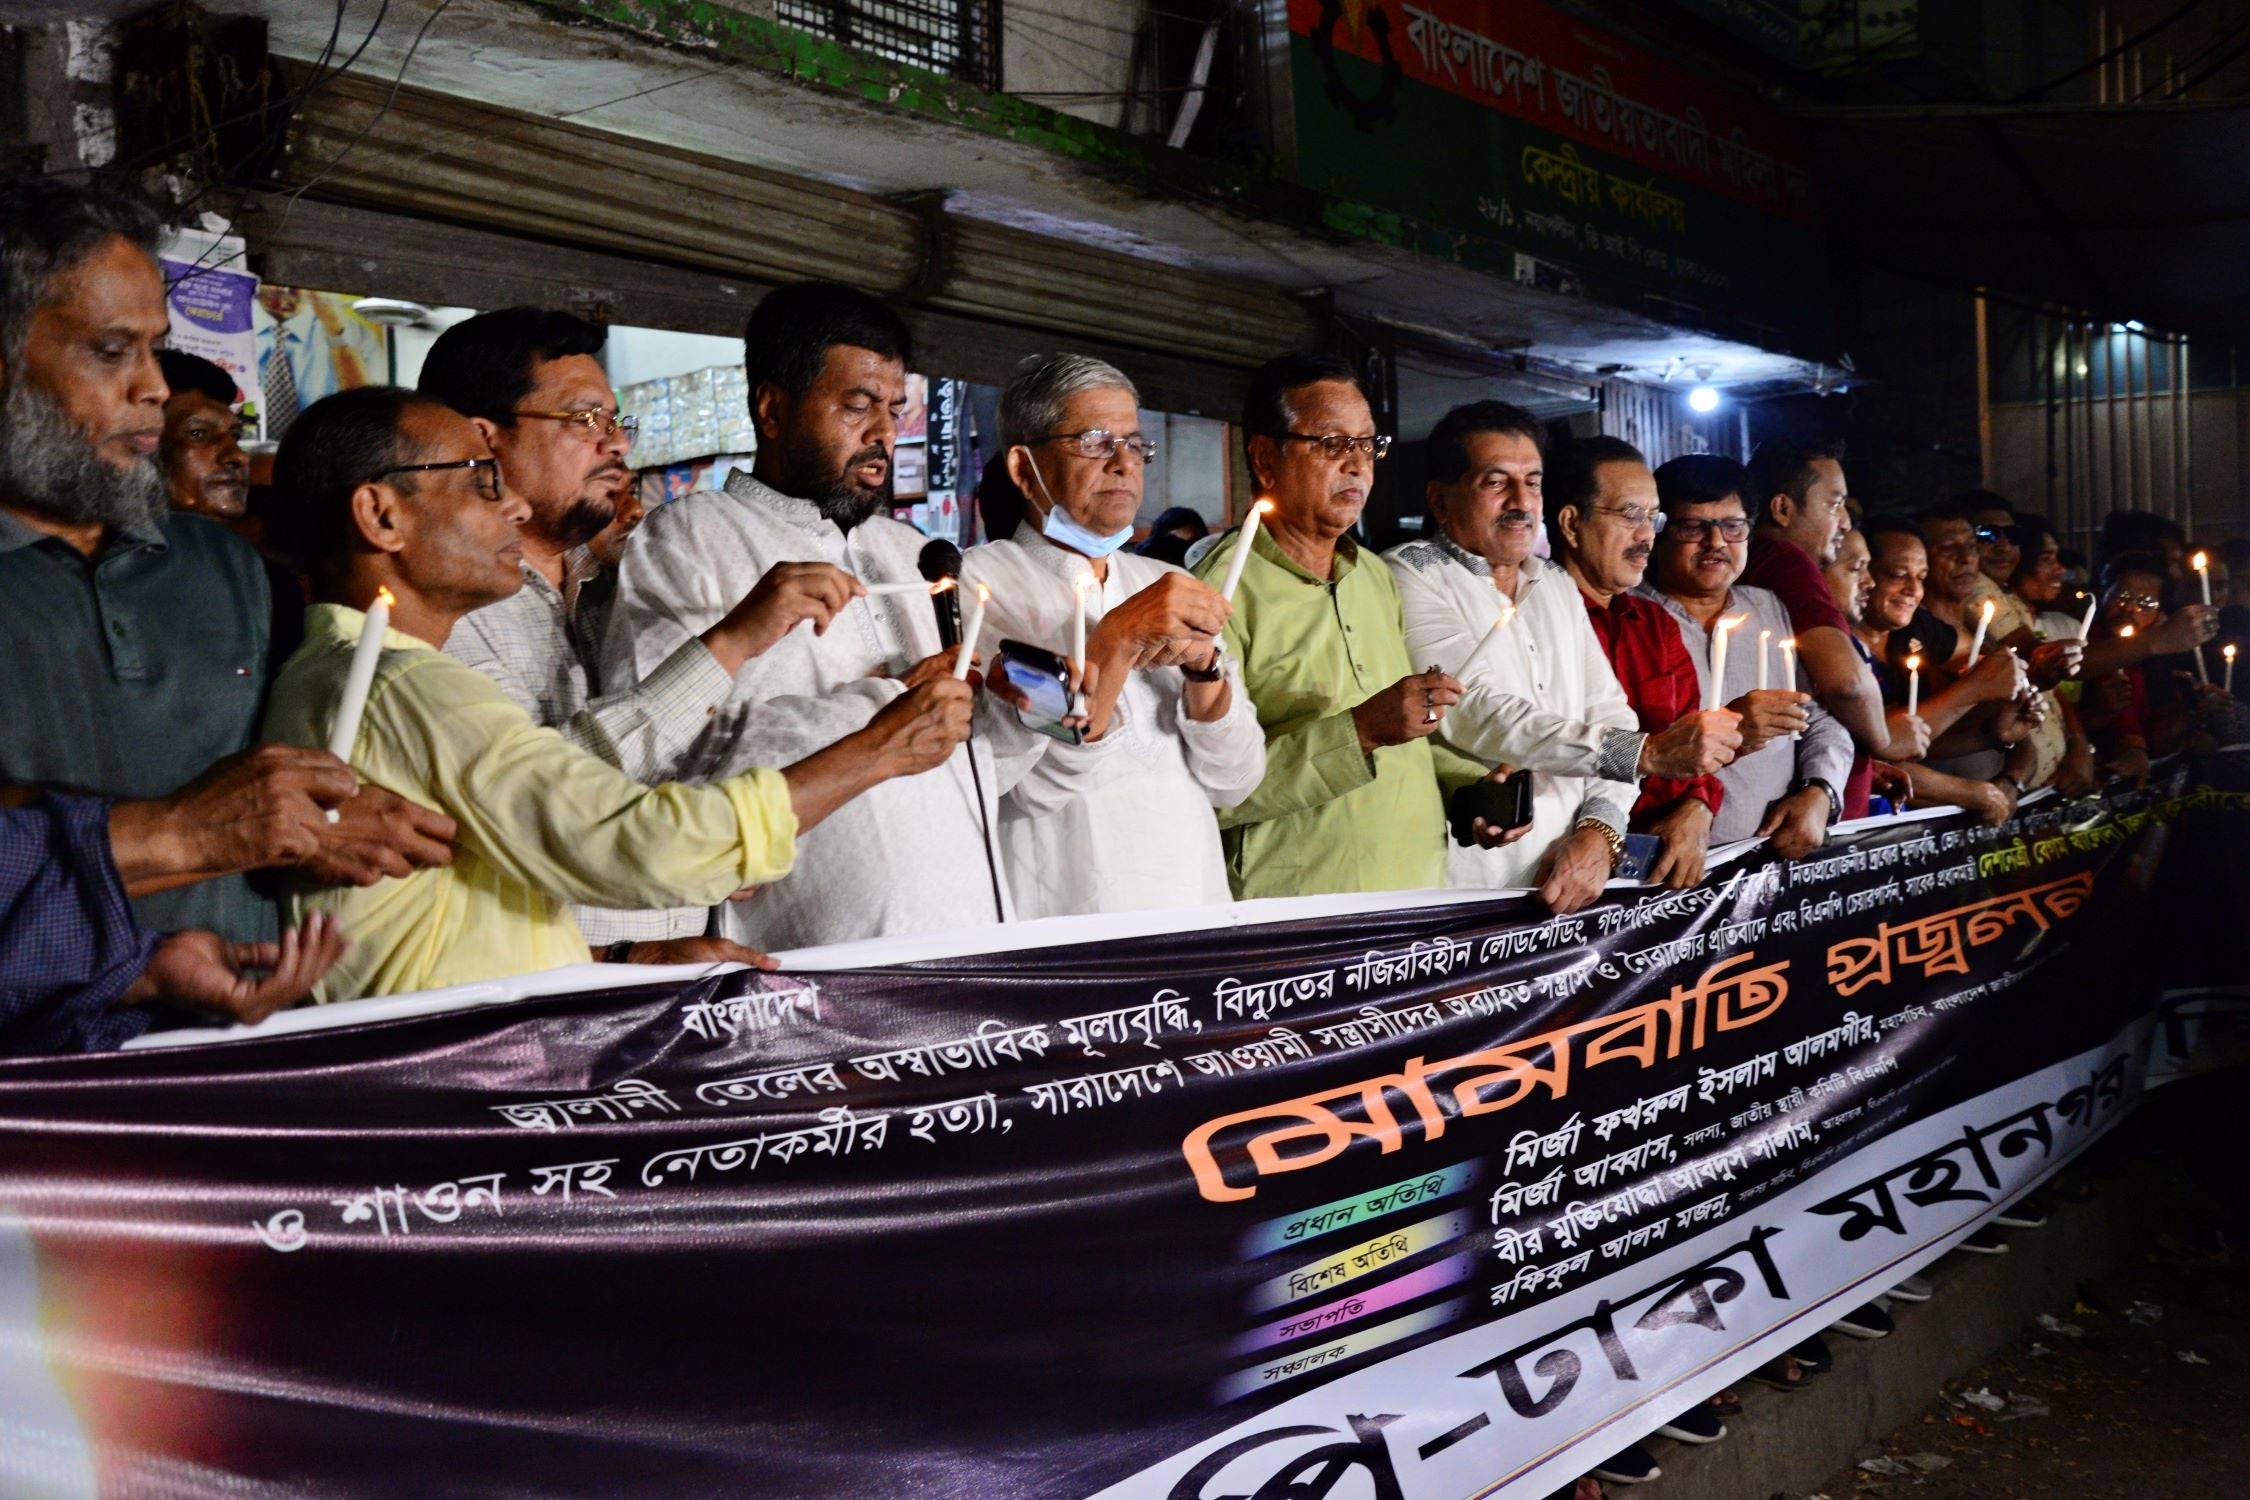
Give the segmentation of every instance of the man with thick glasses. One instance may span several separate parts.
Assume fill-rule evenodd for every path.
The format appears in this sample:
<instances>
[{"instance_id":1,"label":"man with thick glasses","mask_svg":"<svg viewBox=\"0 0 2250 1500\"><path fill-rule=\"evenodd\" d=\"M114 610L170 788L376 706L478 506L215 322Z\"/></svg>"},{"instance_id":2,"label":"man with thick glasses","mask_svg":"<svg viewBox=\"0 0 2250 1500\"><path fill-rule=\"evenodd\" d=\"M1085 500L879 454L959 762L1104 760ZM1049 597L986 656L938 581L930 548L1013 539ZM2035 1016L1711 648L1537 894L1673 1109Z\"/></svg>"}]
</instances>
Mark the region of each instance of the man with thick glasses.
<instances>
[{"instance_id":1,"label":"man with thick glasses","mask_svg":"<svg viewBox=\"0 0 2250 1500\"><path fill-rule=\"evenodd\" d=\"M665 781L731 690L735 672L803 619L823 625L854 596L855 586L839 569L818 565L778 569L747 590L735 607L636 682L605 692L599 677L598 598L610 574L591 546L614 518L635 431L634 419L623 417L598 356L607 338L603 328L567 312L524 306L482 314L448 328L432 346L419 378L420 391L469 417L499 459L509 490L530 508L522 532L524 589L465 617L445 644L447 652L490 676L520 708L640 781ZM751 950L704 935L711 914L701 906L664 911L578 910L577 921L597 950L613 958L647 962L752 959Z\"/></svg>"},{"instance_id":2,"label":"man with thick glasses","mask_svg":"<svg viewBox=\"0 0 2250 1500\"><path fill-rule=\"evenodd\" d=\"M1121 370L1086 356L1054 353L1024 360L1001 395L1000 426L1008 473L1026 499L1025 516L1010 536L968 553L964 580L991 590L979 648L988 661L1007 638L1069 656L1082 579L1089 621L1086 655L1094 667L1087 733L1107 749L1102 774L1089 786L1054 787L1045 761L1003 800L1000 841L1011 889L1024 916L1043 916L1227 903L1231 898L1214 808L1234 807L1258 785L1266 768L1264 734L1217 637L1230 611L1215 589L1174 565L1128 551L1153 445L1140 431L1137 391Z\"/></svg>"},{"instance_id":3,"label":"man with thick glasses","mask_svg":"<svg viewBox=\"0 0 2250 1500\"><path fill-rule=\"evenodd\" d=\"M1728 704L1755 690L1762 634L1769 646L1793 634L1790 612L1775 593L1740 583L1754 525L1751 479L1740 464L1713 454L1673 459L1654 473L1666 526L1654 545L1655 578L1641 590L1674 617L1695 668L1699 693L1707 692L1717 655L1714 642L1723 624L1730 636L1717 699ZM1801 737L1770 739L1718 770L1724 796L1710 830L1711 845L1764 836L1781 857L1796 858L1823 845L1828 827L1842 817L1842 791L1853 761L1851 736L1836 719L1815 703L1800 703L1807 718ZM1780 663L1769 656L1768 677Z\"/></svg>"},{"instance_id":4,"label":"man with thick glasses","mask_svg":"<svg viewBox=\"0 0 2250 1500\"><path fill-rule=\"evenodd\" d=\"M464 616L524 587L519 524L529 507L505 490L489 448L471 421L414 392L370 386L323 399L293 422L277 460L277 482L293 497L313 584L306 643L277 679L265 727L285 744L318 745L329 739L371 601L390 595L389 627L349 758L365 780L440 806L461 825L454 864L364 891L297 895L295 902L339 917L353 945L315 993L323 1000L436 988L583 962L591 955L569 906L627 909L709 904L790 873L798 835L877 783L942 764L967 731L970 689L948 678L924 682L896 699L859 731L780 770L750 769L707 785L645 785L538 723L486 677L437 649Z\"/></svg>"},{"instance_id":5,"label":"man with thick glasses","mask_svg":"<svg viewBox=\"0 0 2250 1500\"><path fill-rule=\"evenodd\" d=\"M1237 662L1266 738L1266 774L1250 797L1219 813L1231 884L1239 898L1431 888L1444 883L1447 829L1432 737L1461 693L1447 663L1426 672L1408 654L1398 590L1388 566L1349 536L1365 505L1375 465L1388 449L1352 365L1331 355L1283 355L1253 374L1241 424L1254 491L1273 506L1254 536L1224 630L1227 652ZM1200 560L1195 572L1209 584L1225 579L1242 536L1238 530ZM1467 782L1487 771L1447 751L1448 764Z\"/></svg>"},{"instance_id":6,"label":"man with thick glasses","mask_svg":"<svg viewBox=\"0 0 2250 1500\"><path fill-rule=\"evenodd\" d=\"M1435 532L1386 554L1396 571L1412 659L1444 665L1462 680L1462 698L1439 731L1441 740L1473 761L1533 776L1533 819L1502 847L1450 846L1447 883L1468 889L1536 886L1543 902L1558 913L1578 910L1598 898L1617 863L1640 776L1707 774L1730 759L1740 734L1730 713L1691 716L1655 735L1644 733L1565 572L1532 554L1544 521L1544 460L1540 425L1530 413L1507 403L1483 400L1445 413L1428 438L1426 496Z\"/></svg>"}]
</instances>

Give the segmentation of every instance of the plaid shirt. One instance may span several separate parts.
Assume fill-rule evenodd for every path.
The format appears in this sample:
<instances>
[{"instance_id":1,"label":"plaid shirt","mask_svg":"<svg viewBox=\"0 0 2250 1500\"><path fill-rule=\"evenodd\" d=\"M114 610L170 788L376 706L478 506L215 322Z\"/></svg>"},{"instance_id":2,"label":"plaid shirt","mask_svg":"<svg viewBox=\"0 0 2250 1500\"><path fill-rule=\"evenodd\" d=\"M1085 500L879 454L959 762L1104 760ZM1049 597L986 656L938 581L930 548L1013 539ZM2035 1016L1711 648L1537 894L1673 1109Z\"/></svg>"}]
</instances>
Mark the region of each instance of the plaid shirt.
<instances>
[{"instance_id":1,"label":"plaid shirt","mask_svg":"<svg viewBox=\"0 0 2250 1500\"><path fill-rule=\"evenodd\" d=\"M160 937L136 923L111 856L108 827L110 804L104 799L48 794L27 807L0 810L0 1056L113 1049L143 1032L152 1019L144 1007L118 1005L118 1000L146 969Z\"/></svg>"},{"instance_id":2,"label":"plaid shirt","mask_svg":"<svg viewBox=\"0 0 2250 1500\"><path fill-rule=\"evenodd\" d=\"M579 619L581 594L603 571L585 547L566 553L563 590L527 563L519 593L463 617L445 643L445 652L493 679L509 699L573 743L643 782L672 780L677 762L731 691L733 680L698 639L686 642L633 689L597 697L595 622ZM596 950L618 941L644 941L703 935L710 915L705 907L633 912L574 906L581 930Z\"/></svg>"}]
</instances>

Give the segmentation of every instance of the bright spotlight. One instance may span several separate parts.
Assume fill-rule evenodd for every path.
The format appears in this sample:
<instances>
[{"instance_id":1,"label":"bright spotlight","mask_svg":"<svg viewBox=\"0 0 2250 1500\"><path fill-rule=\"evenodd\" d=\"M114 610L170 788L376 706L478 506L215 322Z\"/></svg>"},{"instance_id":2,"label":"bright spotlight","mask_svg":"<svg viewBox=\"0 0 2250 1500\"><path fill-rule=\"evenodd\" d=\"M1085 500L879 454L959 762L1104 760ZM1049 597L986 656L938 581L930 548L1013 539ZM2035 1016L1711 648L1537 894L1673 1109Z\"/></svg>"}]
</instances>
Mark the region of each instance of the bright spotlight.
<instances>
[{"instance_id":1,"label":"bright spotlight","mask_svg":"<svg viewBox=\"0 0 2250 1500\"><path fill-rule=\"evenodd\" d=\"M2135 319L2126 321L2124 328L2128 331L2134 333L2140 333L2145 331L2145 326L2142 321Z\"/></svg>"},{"instance_id":2,"label":"bright spotlight","mask_svg":"<svg viewBox=\"0 0 2250 1500\"><path fill-rule=\"evenodd\" d=\"M1692 411L1702 414L1707 414L1716 410L1720 403L1720 395L1717 389L1709 385L1698 385L1691 390L1688 396L1688 404Z\"/></svg>"}]
</instances>

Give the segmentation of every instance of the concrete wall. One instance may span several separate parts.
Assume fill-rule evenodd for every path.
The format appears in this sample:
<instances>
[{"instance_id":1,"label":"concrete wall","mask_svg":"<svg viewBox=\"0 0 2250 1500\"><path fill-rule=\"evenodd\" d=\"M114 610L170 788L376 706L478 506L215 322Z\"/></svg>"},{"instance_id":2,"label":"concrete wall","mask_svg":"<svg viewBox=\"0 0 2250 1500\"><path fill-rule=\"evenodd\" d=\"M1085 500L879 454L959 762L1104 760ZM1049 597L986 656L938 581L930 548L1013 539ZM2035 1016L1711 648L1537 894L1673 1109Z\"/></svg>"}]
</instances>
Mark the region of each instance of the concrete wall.
<instances>
[{"instance_id":1,"label":"concrete wall","mask_svg":"<svg viewBox=\"0 0 2250 1500\"><path fill-rule=\"evenodd\" d=\"M2049 516L2081 547L2111 508L2146 508L2184 521L2200 539L2250 535L2250 475L2244 472L2250 453L2250 391L2199 391L2190 398L2186 454L2192 476L2176 471L2173 408L2169 400L2079 403L2074 412L2079 420L2074 464L2057 416L2054 475L2048 473L2047 413L2042 405L1995 406L1991 420L1993 487L2019 505ZM2075 471L2075 508L2070 479ZM2113 480L2113 452L2119 464Z\"/></svg>"}]
</instances>

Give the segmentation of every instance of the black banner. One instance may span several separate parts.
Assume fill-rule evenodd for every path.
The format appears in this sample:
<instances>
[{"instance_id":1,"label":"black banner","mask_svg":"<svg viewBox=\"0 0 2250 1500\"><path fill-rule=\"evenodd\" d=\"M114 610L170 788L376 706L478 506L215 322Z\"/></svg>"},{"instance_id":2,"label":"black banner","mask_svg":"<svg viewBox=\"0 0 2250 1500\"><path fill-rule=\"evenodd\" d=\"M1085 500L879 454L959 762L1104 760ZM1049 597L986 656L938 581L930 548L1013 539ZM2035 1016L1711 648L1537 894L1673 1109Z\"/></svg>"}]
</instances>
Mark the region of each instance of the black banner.
<instances>
[{"instance_id":1,"label":"black banner","mask_svg":"<svg viewBox=\"0 0 2250 1500\"><path fill-rule=\"evenodd\" d=\"M0 1489L59 1494L440 1493L1236 1497L1541 1495L1933 1258L2109 1128L2139 1091L2160 976L2141 938L2207 926L2197 962L2244 968L2239 907L2216 915L2250 812L2243 762L2224 756L2108 802L2046 802L1996 831L1955 819L1883 824L1791 865L1753 853L1684 894L1621 889L1580 915L1550 919L1520 899L1440 897L1302 917L1292 902L1196 914L1219 925L904 964L586 992L226 1043L0 1066Z\"/></svg>"}]
</instances>

